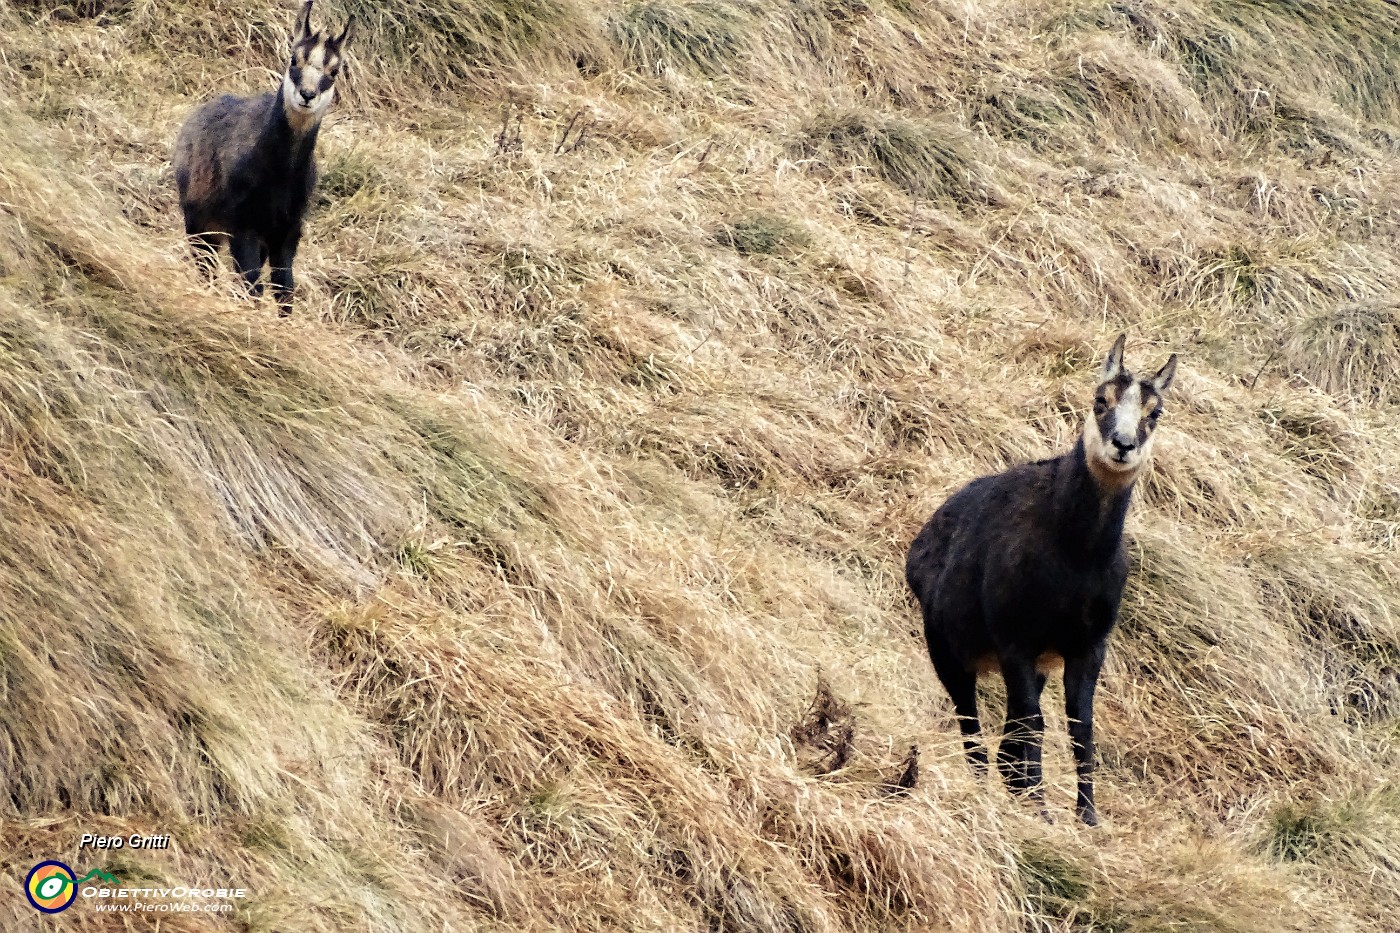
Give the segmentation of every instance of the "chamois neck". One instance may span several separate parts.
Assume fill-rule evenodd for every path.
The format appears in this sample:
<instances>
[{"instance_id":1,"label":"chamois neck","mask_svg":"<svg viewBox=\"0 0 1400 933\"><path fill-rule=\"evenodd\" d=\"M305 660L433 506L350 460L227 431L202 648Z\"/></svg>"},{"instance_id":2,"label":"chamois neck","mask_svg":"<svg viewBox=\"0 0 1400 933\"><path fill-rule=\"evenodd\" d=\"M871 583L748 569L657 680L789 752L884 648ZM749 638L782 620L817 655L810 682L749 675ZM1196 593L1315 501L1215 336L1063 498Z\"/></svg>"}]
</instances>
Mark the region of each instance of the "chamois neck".
<instances>
[{"instance_id":1,"label":"chamois neck","mask_svg":"<svg viewBox=\"0 0 1400 933\"><path fill-rule=\"evenodd\" d=\"M287 151L291 164L299 164L309 158L314 150L322 115L314 113L297 114L290 111L285 96L285 82L277 88L274 105L271 110L264 132Z\"/></svg>"},{"instance_id":2,"label":"chamois neck","mask_svg":"<svg viewBox=\"0 0 1400 933\"><path fill-rule=\"evenodd\" d=\"M1054 491L1054 504L1065 539L1073 548L1091 556L1113 554L1118 548L1136 474L1132 473L1122 477L1102 469L1096 470L1089 460L1082 438L1065 458L1064 468L1059 471Z\"/></svg>"}]
</instances>

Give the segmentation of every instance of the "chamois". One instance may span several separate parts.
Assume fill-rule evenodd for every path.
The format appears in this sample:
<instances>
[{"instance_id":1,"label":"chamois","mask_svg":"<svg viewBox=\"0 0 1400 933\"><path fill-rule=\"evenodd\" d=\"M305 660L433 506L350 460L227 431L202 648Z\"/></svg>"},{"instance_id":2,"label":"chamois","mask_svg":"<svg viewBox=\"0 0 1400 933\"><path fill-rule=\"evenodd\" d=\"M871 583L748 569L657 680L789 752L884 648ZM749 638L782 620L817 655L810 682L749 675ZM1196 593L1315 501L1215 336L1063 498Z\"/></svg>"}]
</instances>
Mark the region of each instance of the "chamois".
<instances>
[{"instance_id":1,"label":"chamois","mask_svg":"<svg viewBox=\"0 0 1400 933\"><path fill-rule=\"evenodd\" d=\"M1175 353L1151 379L1138 379L1123 366L1124 334L1107 356L1082 435L1069 453L973 480L947 499L918 534L907 555L906 579L922 609L927 645L936 673L953 701L971 766L979 775L987 768L987 753L980 743L975 684L979 673L1000 671L1007 689L1007 716L997 758L999 771L1012 790L1043 803L1041 776L1042 717L1039 699L1049 671L1063 665L1066 707L1077 770L1077 814L1087 825L1097 824L1092 778L1094 759L1092 703L1109 636L1114 627L1128 569L1122 531L1134 481L1150 460L1154 431L1178 363Z\"/></svg>"},{"instance_id":2,"label":"chamois","mask_svg":"<svg viewBox=\"0 0 1400 933\"><path fill-rule=\"evenodd\" d=\"M309 28L313 0L306 0L295 23L289 65L277 90L246 99L227 94L198 108L183 126L176 142L172 159L187 234L198 267L211 278L216 268L218 245L228 243L235 268L255 298L263 293L260 279L264 265L270 263L273 292L283 316L290 313L294 283L292 266L302 232L302 224L316 180L314 152L321 120L333 100L344 47L351 39L353 16L335 37Z\"/></svg>"}]
</instances>

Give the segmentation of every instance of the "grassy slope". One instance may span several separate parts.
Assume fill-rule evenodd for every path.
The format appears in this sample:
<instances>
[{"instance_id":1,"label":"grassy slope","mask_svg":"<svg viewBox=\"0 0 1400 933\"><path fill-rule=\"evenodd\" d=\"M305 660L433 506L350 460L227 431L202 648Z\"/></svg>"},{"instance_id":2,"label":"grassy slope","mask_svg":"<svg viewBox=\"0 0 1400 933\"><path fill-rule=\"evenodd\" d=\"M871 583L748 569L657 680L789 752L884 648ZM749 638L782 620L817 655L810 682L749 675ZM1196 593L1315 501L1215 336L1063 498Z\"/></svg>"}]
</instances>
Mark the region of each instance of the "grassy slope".
<instances>
[{"instance_id":1,"label":"grassy slope","mask_svg":"<svg viewBox=\"0 0 1400 933\"><path fill-rule=\"evenodd\" d=\"M609 929L869 930L1240 930L1389 929L1400 909L1400 796L1391 781L1400 722L1400 486L1397 213L1400 54L1386 2L995 3L495 0L345 0L365 18L352 86L322 135L323 190L301 258L302 306L292 321L197 283L184 257L166 157L179 120L210 92L269 87L291 11L247 15L227 0L0 3L0 920L6 930L35 924L16 883L39 857L74 857L78 832L172 831L177 850L115 858L123 877L243 882L254 900L221 930ZM1100 694L1102 830L1087 832L1068 820L1072 773L1060 714L1050 714L1051 827L966 773L900 577L904 546L941 497L970 477L1071 443L1097 356L1123 328L1139 367L1181 351L1185 366L1129 526L1136 571ZM921 747L921 780L906 798L886 793L911 743ZM830 684L829 726L806 713L821 676ZM64 926L108 929L75 910Z\"/></svg>"}]
</instances>

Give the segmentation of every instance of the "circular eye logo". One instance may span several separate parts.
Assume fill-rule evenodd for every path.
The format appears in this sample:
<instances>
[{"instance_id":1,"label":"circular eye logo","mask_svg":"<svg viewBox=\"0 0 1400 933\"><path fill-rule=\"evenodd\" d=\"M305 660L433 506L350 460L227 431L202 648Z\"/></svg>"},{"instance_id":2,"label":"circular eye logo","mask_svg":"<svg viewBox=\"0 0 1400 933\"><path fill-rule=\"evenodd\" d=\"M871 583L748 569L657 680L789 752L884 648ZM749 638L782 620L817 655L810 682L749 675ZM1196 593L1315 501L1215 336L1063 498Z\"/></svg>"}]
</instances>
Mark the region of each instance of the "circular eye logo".
<instances>
[{"instance_id":1,"label":"circular eye logo","mask_svg":"<svg viewBox=\"0 0 1400 933\"><path fill-rule=\"evenodd\" d=\"M63 911L71 905L77 896L77 884L72 870L64 863L57 861L44 861L35 866L28 874L25 886L26 894L31 905L41 912L53 914Z\"/></svg>"}]
</instances>

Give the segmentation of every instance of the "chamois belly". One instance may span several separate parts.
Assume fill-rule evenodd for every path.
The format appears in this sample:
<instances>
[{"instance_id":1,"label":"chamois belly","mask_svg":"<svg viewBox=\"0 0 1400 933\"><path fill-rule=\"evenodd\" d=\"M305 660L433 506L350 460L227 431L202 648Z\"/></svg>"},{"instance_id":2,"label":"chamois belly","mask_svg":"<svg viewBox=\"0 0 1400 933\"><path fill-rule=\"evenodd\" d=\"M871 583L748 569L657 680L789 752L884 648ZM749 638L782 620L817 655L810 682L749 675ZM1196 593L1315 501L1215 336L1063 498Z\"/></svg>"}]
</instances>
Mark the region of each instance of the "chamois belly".
<instances>
[{"instance_id":1,"label":"chamois belly","mask_svg":"<svg viewBox=\"0 0 1400 933\"><path fill-rule=\"evenodd\" d=\"M1056 651L1046 651L1039 654L1036 659L1035 665L1038 672L1047 675L1058 673L1064 669L1064 657ZM987 653L975 658L972 669L978 674L993 673L1000 673L1000 663L995 653Z\"/></svg>"}]
</instances>

